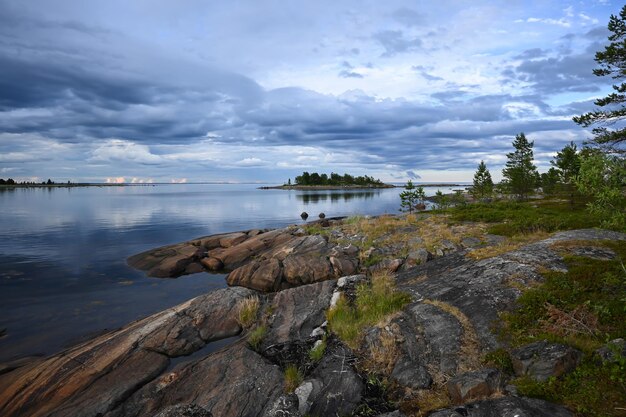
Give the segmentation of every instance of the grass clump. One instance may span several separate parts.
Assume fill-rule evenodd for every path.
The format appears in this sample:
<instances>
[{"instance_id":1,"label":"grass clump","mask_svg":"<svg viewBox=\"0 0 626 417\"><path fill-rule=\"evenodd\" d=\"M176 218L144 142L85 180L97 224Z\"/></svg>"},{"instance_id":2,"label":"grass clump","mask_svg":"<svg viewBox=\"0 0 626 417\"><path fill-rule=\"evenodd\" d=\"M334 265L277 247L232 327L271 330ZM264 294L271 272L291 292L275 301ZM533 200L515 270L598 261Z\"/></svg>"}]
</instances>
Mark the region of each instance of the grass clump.
<instances>
[{"instance_id":1,"label":"grass clump","mask_svg":"<svg viewBox=\"0 0 626 417\"><path fill-rule=\"evenodd\" d=\"M256 321L260 305L260 299L256 296L252 296L239 301L236 308L237 312L237 320L240 325L245 329L251 328Z\"/></svg>"},{"instance_id":2,"label":"grass clump","mask_svg":"<svg viewBox=\"0 0 626 417\"><path fill-rule=\"evenodd\" d=\"M287 393L291 393L303 382L304 376L301 370L294 364L289 364L286 368L284 373L285 383L285 390Z\"/></svg>"},{"instance_id":3,"label":"grass clump","mask_svg":"<svg viewBox=\"0 0 626 417\"><path fill-rule=\"evenodd\" d=\"M320 361L324 355L327 345L326 337L325 337L320 341L322 342L318 344L312 348L309 352L309 357L311 361L316 362Z\"/></svg>"},{"instance_id":4,"label":"grass clump","mask_svg":"<svg viewBox=\"0 0 626 417\"><path fill-rule=\"evenodd\" d=\"M385 273L380 273L373 276L369 284L364 283L357 286L355 305L350 304L346 298L342 297L335 306L327 312L327 318L331 330L349 346L353 349L357 348L365 328L381 321L411 301L410 295L396 290L393 278Z\"/></svg>"},{"instance_id":5,"label":"grass clump","mask_svg":"<svg viewBox=\"0 0 626 417\"><path fill-rule=\"evenodd\" d=\"M249 345L253 350L258 351L267 333L267 327L264 325L259 325L252 330L248 335L247 341Z\"/></svg>"},{"instance_id":6,"label":"grass clump","mask_svg":"<svg viewBox=\"0 0 626 417\"><path fill-rule=\"evenodd\" d=\"M564 256L568 272L543 271L544 282L525 291L518 300L518 308L514 311L503 315L504 320L502 334L513 347L543 339L575 346L584 352L582 363L572 372L559 378L552 378L547 381L539 382L527 377L518 378L514 383L522 395L541 398L566 405L580 416L597 417L626 415L626 359L618 356L615 361L601 362L593 355L594 350L613 339L626 337L626 273L622 260L626 258L626 242L616 241L596 241L585 243L589 246L605 246L616 253L616 259L602 260L576 256ZM499 361L497 356L491 360ZM563 249L568 245L560 244Z\"/></svg>"}]
</instances>

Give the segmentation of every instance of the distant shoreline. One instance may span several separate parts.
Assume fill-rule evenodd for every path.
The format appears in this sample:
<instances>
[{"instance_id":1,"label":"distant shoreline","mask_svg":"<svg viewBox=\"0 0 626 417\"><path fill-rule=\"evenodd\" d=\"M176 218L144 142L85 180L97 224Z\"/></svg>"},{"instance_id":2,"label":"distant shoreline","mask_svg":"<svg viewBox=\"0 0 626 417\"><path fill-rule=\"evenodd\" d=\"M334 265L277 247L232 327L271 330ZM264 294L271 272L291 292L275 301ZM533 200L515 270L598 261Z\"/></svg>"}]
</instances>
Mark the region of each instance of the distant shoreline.
<instances>
[{"instance_id":1,"label":"distant shoreline","mask_svg":"<svg viewBox=\"0 0 626 417\"><path fill-rule=\"evenodd\" d=\"M379 185L367 185L363 186L359 185L348 185L344 186L336 185L313 185L309 186L301 185L288 185L266 186L257 187L258 189L267 190L271 189L292 190L338 190L373 189L398 188L404 188L404 185L383 184ZM439 184L414 184L415 186L430 187L466 187L470 185L441 183Z\"/></svg>"},{"instance_id":2,"label":"distant shoreline","mask_svg":"<svg viewBox=\"0 0 626 417\"><path fill-rule=\"evenodd\" d=\"M350 190L359 189L372 189L395 188L399 187L394 185L388 184L382 184L378 185L347 185L343 186L339 185L289 185L267 186L262 186L257 188L265 190L270 189L295 190L342 190L346 189Z\"/></svg>"},{"instance_id":3,"label":"distant shoreline","mask_svg":"<svg viewBox=\"0 0 626 417\"><path fill-rule=\"evenodd\" d=\"M132 186L151 185L155 184L140 184L112 183L71 183L69 184L0 184L0 189L23 188L64 188L87 187L111 187Z\"/></svg>"}]
</instances>

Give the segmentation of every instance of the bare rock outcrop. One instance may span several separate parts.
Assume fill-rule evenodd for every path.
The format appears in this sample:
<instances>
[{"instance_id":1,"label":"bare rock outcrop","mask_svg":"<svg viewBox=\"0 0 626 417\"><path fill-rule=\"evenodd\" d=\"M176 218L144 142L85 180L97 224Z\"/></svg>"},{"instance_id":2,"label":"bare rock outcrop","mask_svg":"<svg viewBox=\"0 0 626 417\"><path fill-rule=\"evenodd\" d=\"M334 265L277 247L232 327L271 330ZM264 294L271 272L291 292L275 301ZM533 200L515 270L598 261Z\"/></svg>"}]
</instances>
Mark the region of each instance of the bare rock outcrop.
<instances>
[{"instance_id":1,"label":"bare rock outcrop","mask_svg":"<svg viewBox=\"0 0 626 417\"><path fill-rule=\"evenodd\" d=\"M210 236L179 244L167 246L140 253L129 258L128 262L131 266L146 271L149 276L174 278L201 268L211 272L228 272L227 283L232 286L241 286L265 292L274 292L284 289L341 277L355 273L359 266L358 249L351 245L344 247L331 244L321 235L303 235L297 229L285 228L268 231L257 230Z\"/></svg>"},{"instance_id":2,"label":"bare rock outcrop","mask_svg":"<svg viewBox=\"0 0 626 417\"><path fill-rule=\"evenodd\" d=\"M245 288L227 288L197 297L182 304L133 323L119 330L98 337L40 362L27 365L0 376L0 416L93 416L104 413L114 408L137 389L160 374L169 365L169 358L192 353L211 341L238 334L241 330L236 320L236 302L255 293Z\"/></svg>"}]
</instances>

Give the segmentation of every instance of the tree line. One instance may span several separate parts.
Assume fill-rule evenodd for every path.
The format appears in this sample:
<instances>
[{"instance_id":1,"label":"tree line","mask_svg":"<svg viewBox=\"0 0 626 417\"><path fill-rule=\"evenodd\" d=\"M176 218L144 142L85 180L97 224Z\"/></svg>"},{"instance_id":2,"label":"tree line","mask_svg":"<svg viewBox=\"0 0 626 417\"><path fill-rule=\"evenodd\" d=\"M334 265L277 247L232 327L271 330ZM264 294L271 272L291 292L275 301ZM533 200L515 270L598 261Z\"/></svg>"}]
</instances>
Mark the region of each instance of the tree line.
<instances>
[{"instance_id":1,"label":"tree line","mask_svg":"<svg viewBox=\"0 0 626 417\"><path fill-rule=\"evenodd\" d=\"M533 141L529 141L523 132L516 135L512 143L514 150L507 154L507 162L502 172L503 180L495 185L484 161L480 162L475 173L470 193L476 201L488 202L495 196L526 200L538 191L547 196L566 196L572 206L577 198L584 198L591 213L601 219L605 227L626 230L626 200L624 190L626 183L626 107L626 82L612 85L614 92L593 102L599 109L574 117L573 121L583 127L595 126L592 131L594 137L580 149L572 141L556 153L547 172L539 174L533 162ZM626 79L626 5L618 16L612 15L607 28L612 34L607 38L610 42L603 51L596 52L595 60L600 66L592 71L598 76L610 76L613 80ZM413 211L423 200L423 195L409 182L401 196L401 211ZM439 207L444 208L450 204L450 198L439 192L435 199ZM460 200L456 204L465 202Z\"/></svg>"},{"instance_id":2,"label":"tree line","mask_svg":"<svg viewBox=\"0 0 626 417\"><path fill-rule=\"evenodd\" d=\"M26 181L18 182L11 178L9 178L6 180L0 178L0 185L54 185L58 184L50 179L46 181L38 182L30 181ZM66 184L71 184L69 180Z\"/></svg>"},{"instance_id":3,"label":"tree line","mask_svg":"<svg viewBox=\"0 0 626 417\"><path fill-rule=\"evenodd\" d=\"M329 175L324 173L320 174L316 172L310 173L305 171L300 175L295 177L295 185L305 185L303 186L318 185L345 186L357 185L360 186L383 185L382 181L366 175L364 176L354 176L347 174L341 175L333 172ZM291 185L291 178L286 185Z\"/></svg>"}]
</instances>

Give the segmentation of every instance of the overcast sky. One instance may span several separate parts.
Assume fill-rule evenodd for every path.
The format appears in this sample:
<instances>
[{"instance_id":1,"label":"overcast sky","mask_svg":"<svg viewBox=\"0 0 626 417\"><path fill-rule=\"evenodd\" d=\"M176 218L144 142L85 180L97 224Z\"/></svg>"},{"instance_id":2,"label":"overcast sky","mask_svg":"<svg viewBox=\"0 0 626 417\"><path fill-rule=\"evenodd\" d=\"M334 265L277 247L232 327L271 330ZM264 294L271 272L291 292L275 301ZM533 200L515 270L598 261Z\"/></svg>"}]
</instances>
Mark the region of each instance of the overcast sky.
<instances>
[{"instance_id":1,"label":"overcast sky","mask_svg":"<svg viewBox=\"0 0 626 417\"><path fill-rule=\"evenodd\" d=\"M386 181L470 181L480 160L484 160L497 180L515 134L523 131L535 144L535 160L541 171L545 171L554 152L572 140L580 143L590 135L572 122L571 117L593 108L592 100L610 91L609 80L592 75L594 53L606 43L608 16L619 13L622 3L605 0L574 1L394 0L304 1L106 0L0 0L0 177L22 180L51 178L58 181L258 181L281 182L306 170L371 175Z\"/></svg>"}]
</instances>

